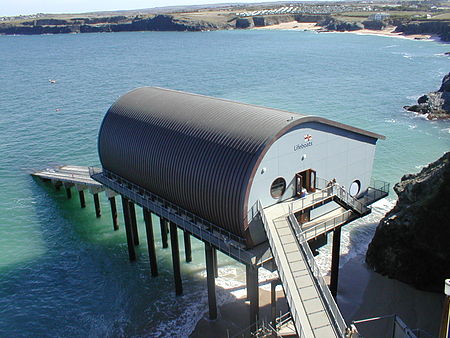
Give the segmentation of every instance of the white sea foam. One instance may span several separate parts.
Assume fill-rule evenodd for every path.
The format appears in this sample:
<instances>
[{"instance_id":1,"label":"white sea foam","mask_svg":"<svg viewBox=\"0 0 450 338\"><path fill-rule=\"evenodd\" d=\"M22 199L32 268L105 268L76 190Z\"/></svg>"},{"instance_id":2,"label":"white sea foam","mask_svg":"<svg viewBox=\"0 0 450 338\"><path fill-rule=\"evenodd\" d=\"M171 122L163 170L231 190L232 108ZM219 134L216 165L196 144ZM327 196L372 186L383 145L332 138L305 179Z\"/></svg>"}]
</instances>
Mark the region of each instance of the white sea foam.
<instances>
[{"instance_id":1,"label":"white sea foam","mask_svg":"<svg viewBox=\"0 0 450 338\"><path fill-rule=\"evenodd\" d=\"M386 212L392 209L396 201L386 198L377 202L372 205L372 213L365 217L357 220L348 225L343 228L341 236L341 251L340 266L342 266L351 259L357 256L364 256L366 251L375 231L377 225ZM316 261L324 276L330 274L331 262L331 242L318 250L320 254L316 257Z\"/></svg>"},{"instance_id":2,"label":"white sea foam","mask_svg":"<svg viewBox=\"0 0 450 338\"><path fill-rule=\"evenodd\" d=\"M174 319L160 322L156 328L152 331L152 335L159 337L178 336L189 336L194 330L200 319L203 318L208 310L208 299L206 288L199 291L187 293L176 300L185 307L180 316L176 316ZM219 267L219 277L216 278L216 298L218 307L244 297L247 295L245 280L245 268L238 265L228 265ZM270 284L264 285L265 282L278 276L277 272L273 273L260 267L259 272L259 283L263 284L261 288L270 290ZM198 277L206 280L206 271L204 270L197 273Z\"/></svg>"}]
</instances>

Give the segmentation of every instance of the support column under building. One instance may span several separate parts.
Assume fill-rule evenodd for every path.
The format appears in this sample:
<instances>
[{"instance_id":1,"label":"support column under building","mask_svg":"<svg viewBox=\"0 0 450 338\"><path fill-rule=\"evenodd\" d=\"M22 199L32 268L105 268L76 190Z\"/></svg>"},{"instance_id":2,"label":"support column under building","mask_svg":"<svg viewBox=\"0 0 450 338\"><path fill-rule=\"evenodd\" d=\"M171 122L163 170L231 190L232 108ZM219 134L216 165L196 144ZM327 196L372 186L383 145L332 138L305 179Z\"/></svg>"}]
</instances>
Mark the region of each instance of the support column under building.
<instances>
[{"instance_id":1,"label":"support column under building","mask_svg":"<svg viewBox=\"0 0 450 338\"><path fill-rule=\"evenodd\" d=\"M215 280L214 257L213 252L214 248L210 244L205 242L205 256L206 260L207 280L208 297L209 313L209 320L213 320L217 319L217 305L216 301Z\"/></svg>"},{"instance_id":2,"label":"support column under building","mask_svg":"<svg viewBox=\"0 0 450 338\"><path fill-rule=\"evenodd\" d=\"M101 211L99 197L98 193L94 193L93 195L94 199L94 203L95 207L96 216L98 219L101 215Z\"/></svg>"},{"instance_id":3,"label":"support column under building","mask_svg":"<svg viewBox=\"0 0 450 338\"><path fill-rule=\"evenodd\" d=\"M185 258L186 262L191 262L192 260L191 245L190 234L186 231L184 231L184 242L185 254Z\"/></svg>"},{"instance_id":4,"label":"support column under building","mask_svg":"<svg viewBox=\"0 0 450 338\"><path fill-rule=\"evenodd\" d=\"M138 246L139 244L139 237L137 223L135 208L135 206L133 202L129 201L129 207L130 213L131 223L133 230L133 235L134 245Z\"/></svg>"},{"instance_id":5,"label":"support column under building","mask_svg":"<svg viewBox=\"0 0 450 338\"><path fill-rule=\"evenodd\" d=\"M71 193L71 189L70 187L66 187L66 193L67 199L71 199L72 195Z\"/></svg>"},{"instance_id":6,"label":"support column under building","mask_svg":"<svg viewBox=\"0 0 450 338\"><path fill-rule=\"evenodd\" d=\"M247 282L247 292L249 297L250 303L250 315L249 319L252 332L256 329L256 323L259 318L259 303L258 272L258 268L254 266L250 265L246 265L247 273L248 277Z\"/></svg>"},{"instance_id":7,"label":"support column under building","mask_svg":"<svg viewBox=\"0 0 450 338\"><path fill-rule=\"evenodd\" d=\"M217 251L214 247L213 249L213 253L214 267L214 275L216 279L219 276L218 271L218 266Z\"/></svg>"},{"instance_id":8,"label":"support column under building","mask_svg":"<svg viewBox=\"0 0 450 338\"><path fill-rule=\"evenodd\" d=\"M136 255L134 242L134 238L131 218L130 215L129 201L126 197L122 196L122 203L124 219L125 227L126 231L127 243L130 261L135 261L136 259Z\"/></svg>"},{"instance_id":9,"label":"support column under building","mask_svg":"<svg viewBox=\"0 0 450 338\"><path fill-rule=\"evenodd\" d=\"M176 295L181 295L183 292L181 274L180 269L180 265L179 250L178 239L177 226L174 222L170 222L170 235L172 255L173 268L175 287Z\"/></svg>"},{"instance_id":10,"label":"support column under building","mask_svg":"<svg viewBox=\"0 0 450 338\"><path fill-rule=\"evenodd\" d=\"M111 207L111 211L113 223L113 227L114 231L117 231L119 229L118 218L116 203L115 198L114 196L109 198L110 205Z\"/></svg>"},{"instance_id":11,"label":"support column under building","mask_svg":"<svg viewBox=\"0 0 450 338\"><path fill-rule=\"evenodd\" d=\"M168 221L162 217L160 217L160 227L161 231L162 247L164 248L168 248L168 238L167 234L168 232L167 227L167 223Z\"/></svg>"},{"instance_id":12,"label":"support column under building","mask_svg":"<svg viewBox=\"0 0 450 338\"><path fill-rule=\"evenodd\" d=\"M146 230L148 249L151 272L151 275L154 277L158 276L158 272L156 254L155 246L154 241L152 218L151 212L147 209L143 207L143 213Z\"/></svg>"},{"instance_id":13,"label":"support column under building","mask_svg":"<svg viewBox=\"0 0 450 338\"><path fill-rule=\"evenodd\" d=\"M271 281L271 322L272 327L276 328L276 302L277 298L276 291L276 287L278 283L276 280L272 280L274 281Z\"/></svg>"},{"instance_id":14,"label":"support column under building","mask_svg":"<svg viewBox=\"0 0 450 338\"><path fill-rule=\"evenodd\" d=\"M338 285L339 267L340 251L341 231L341 227L337 227L333 232L332 256L331 268L330 287L330 292L336 300L337 295Z\"/></svg>"},{"instance_id":15,"label":"support column under building","mask_svg":"<svg viewBox=\"0 0 450 338\"><path fill-rule=\"evenodd\" d=\"M80 190L79 193L80 204L81 208L85 208L86 206L84 192L83 190Z\"/></svg>"}]
</instances>

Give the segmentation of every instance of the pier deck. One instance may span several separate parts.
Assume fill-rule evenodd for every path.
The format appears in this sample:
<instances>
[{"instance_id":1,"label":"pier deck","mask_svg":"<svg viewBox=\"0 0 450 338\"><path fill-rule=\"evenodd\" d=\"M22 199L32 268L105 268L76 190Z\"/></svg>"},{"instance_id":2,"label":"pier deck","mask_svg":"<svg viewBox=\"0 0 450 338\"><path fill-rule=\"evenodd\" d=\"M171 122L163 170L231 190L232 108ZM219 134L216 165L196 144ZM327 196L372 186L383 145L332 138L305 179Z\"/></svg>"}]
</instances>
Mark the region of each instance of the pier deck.
<instances>
[{"instance_id":1,"label":"pier deck","mask_svg":"<svg viewBox=\"0 0 450 338\"><path fill-rule=\"evenodd\" d=\"M105 190L104 186L100 183L92 179L90 176L88 167L68 165L63 165L42 170L38 171L32 173L33 176L46 180L58 181L64 183L68 183L81 185L85 185L89 187L102 188L100 189Z\"/></svg>"}]
</instances>

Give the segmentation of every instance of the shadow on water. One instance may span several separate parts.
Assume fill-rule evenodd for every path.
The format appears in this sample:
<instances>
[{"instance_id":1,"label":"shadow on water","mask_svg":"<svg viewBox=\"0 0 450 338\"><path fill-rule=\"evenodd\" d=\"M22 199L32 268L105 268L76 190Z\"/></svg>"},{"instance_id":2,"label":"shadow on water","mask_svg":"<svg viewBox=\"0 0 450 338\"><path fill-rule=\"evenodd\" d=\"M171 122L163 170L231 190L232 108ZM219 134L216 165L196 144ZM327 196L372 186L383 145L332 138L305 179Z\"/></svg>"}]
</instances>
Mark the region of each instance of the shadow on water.
<instances>
[{"instance_id":1,"label":"shadow on water","mask_svg":"<svg viewBox=\"0 0 450 338\"><path fill-rule=\"evenodd\" d=\"M192 244L194 263L184 263L184 246L179 232L180 250L184 295L176 298L174 290L170 249L161 249L160 244L159 224L154 221L155 242L157 249L159 276L153 279L150 275L145 230L143 224L141 208L136 208L139 223L140 245L137 249L138 261L129 263L125 232L118 202L120 230L113 232L109 204L102 194L102 218L96 218L91 195L86 193L86 209L81 209L76 191L72 187L72 200L67 200L65 190L55 191L53 185L30 179L29 191L38 201L29 207L34 209L35 217L45 249L44 253L31 260L3 268L0 280L0 325L8 335L79 336L138 336L179 334L183 331L187 336L208 307L204 269L203 245L194 239ZM231 290L217 286L218 305L236 300ZM248 321L248 313L242 315Z\"/></svg>"}]
</instances>

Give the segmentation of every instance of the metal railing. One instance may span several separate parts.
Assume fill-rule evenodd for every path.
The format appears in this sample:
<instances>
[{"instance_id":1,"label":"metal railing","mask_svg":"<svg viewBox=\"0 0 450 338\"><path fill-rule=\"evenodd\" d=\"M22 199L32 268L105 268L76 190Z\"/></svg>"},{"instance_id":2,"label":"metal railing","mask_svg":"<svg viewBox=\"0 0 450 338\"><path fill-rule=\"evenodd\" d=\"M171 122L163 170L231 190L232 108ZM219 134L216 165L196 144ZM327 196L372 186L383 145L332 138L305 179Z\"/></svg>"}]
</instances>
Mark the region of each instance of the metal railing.
<instances>
[{"instance_id":1,"label":"metal railing","mask_svg":"<svg viewBox=\"0 0 450 338\"><path fill-rule=\"evenodd\" d=\"M305 238L307 240L314 238L335 228L341 225L349 220L352 216L354 212L348 210L330 219L317 223L310 227L305 229L299 225L301 228L302 234Z\"/></svg>"},{"instance_id":2,"label":"metal railing","mask_svg":"<svg viewBox=\"0 0 450 338\"><path fill-rule=\"evenodd\" d=\"M278 332L269 322L264 319L261 319L236 333L230 336L227 329L227 337L233 338L248 337L269 337L267 336L276 337L281 337Z\"/></svg>"},{"instance_id":3,"label":"metal railing","mask_svg":"<svg viewBox=\"0 0 450 338\"><path fill-rule=\"evenodd\" d=\"M426 332L421 330L412 330L408 328L406 324L402 321L400 317L394 314L395 315L382 316L353 321L352 325L358 328L358 332L364 335L365 334L369 336L400 338L417 338L424 337L428 338L432 336Z\"/></svg>"},{"instance_id":4,"label":"metal railing","mask_svg":"<svg viewBox=\"0 0 450 338\"><path fill-rule=\"evenodd\" d=\"M330 317L334 322L338 334L343 337L345 334L347 326L333 297L322 275L321 271L316 262L307 241L302 232L294 215L291 213L288 217L290 223L293 229L297 239L297 241L301 249L306 262L314 278L315 283L322 297L321 297L330 315Z\"/></svg>"},{"instance_id":5,"label":"metal railing","mask_svg":"<svg viewBox=\"0 0 450 338\"><path fill-rule=\"evenodd\" d=\"M379 180L371 180L371 183L367 191L361 199L360 199L364 205L369 205L385 197L389 194L390 184L386 182Z\"/></svg>"},{"instance_id":6,"label":"metal railing","mask_svg":"<svg viewBox=\"0 0 450 338\"><path fill-rule=\"evenodd\" d=\"M369 208L356 198L351 196L346 190L337 184L333 184L333 183L322 178L316 177L316 188L321 189L331 189L331 194L337 197L341 201L360 214L365 214L370 212L370 208Z\"/></svg>"},{"instance_id":7,"label":"metal railing","mask_svg":"<svg viewBox=\"0 0 450 338\"><path fill-rule=\"evenodd\" d=\"M269 227L265 214L260 201L258 200L255 204L260 213L262 221L268 237L269 243L271 248L274 248L274 241L271 233ZM290 306L291 314L297 331L297 335L301 338L306 337L306 336L302 328L302 323L301 323L299 315L296 310L295 306ZM289 305L293 304L293 297L290 289L286 287L285 290L285 296ZM287 285L287 279L283 269L278 269L278 273L283 285ZM272 249L272 254L277 265L277 267L281 267L281 261L278 255L277 250Z\"/></svg>"},{"instance_id":8,"label":"metal railing","mask_svg":"<svg viewBox=\"0 0 450 338\"><path fill-rule=\"evenodd\" d=\"M90 176L110 189L118 193L123 195L142 207L146 207L156 214L173 222L202 241L208 242L218 249L241 262L251 263L255 263L255 255L246 250L246 244L245 239L234 234L196 215L133 183L115 174L104 169L89 167Z\"/></svg>"},{"instance_id":9,"label":"metal railing","mask_svg":"<svg viewBox=\"0 0 450 338\"><path fill-rule=\"evenodd\" d=\"M326 188L306 195L306 196L295 200L295 201L290 202L289 207L293 212L297 212L313 206L328 199L332 199L335 194L332 187L326 187Z\"/></svg>"},{"instance_id":10,"label":"metal railing","mask_svg":"<svg viewBox=\"0 0 450 338\"><path fill-rule=\"evenodd\" d=\"M335 324L336 329L341 336L344 336L346 331L347 326L331 293L325 281L310 249L306 239L303 235L301 228L292 212L290 212L288 217L290 225L293 229L297 239L297 243L300 251L303 255L320 293L323 301ZM274 248L274 242L270 232L265 214L260 201L258 200L254 207L259 212L267 234L271 248ZM291 306L290 308L292 317L297 330L297 334L301 338L306 336L302 328L300 319L295 307ZM288 300L288 304L292 304L293 298L289 288L285 288L286 298ZM272 254L278 267L280 266L280 259L276 250L272 250ZM286 277L282 269L278 269L279 276L284 285L286 285Z\"/></svg>"}]
</instances>

